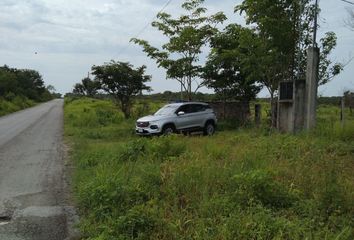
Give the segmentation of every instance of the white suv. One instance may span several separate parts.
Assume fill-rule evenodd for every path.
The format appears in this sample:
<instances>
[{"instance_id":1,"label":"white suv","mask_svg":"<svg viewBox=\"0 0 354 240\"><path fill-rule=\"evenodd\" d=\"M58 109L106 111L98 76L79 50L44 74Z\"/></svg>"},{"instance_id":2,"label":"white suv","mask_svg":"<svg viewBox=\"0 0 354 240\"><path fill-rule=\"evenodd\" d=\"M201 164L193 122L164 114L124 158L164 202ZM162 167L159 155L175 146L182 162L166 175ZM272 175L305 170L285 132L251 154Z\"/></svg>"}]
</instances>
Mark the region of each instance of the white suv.
<instances>
[{"instance_id":1,"label":"white suv","mask_svg":"<svg viewBox=\"0 0 354 240\"><path fill-rule=\"evenodd\" d=\"M155 114L138 119L136 125L136 134L141 135L155 135L177 133L188 133L198 131L203 131L204 135L213 135L216 129L217 119L215 114L211 107L207 103L193 102L189 102L185 103L175 103L166 105L155 113Z\"/></svg>"}]
</instances>

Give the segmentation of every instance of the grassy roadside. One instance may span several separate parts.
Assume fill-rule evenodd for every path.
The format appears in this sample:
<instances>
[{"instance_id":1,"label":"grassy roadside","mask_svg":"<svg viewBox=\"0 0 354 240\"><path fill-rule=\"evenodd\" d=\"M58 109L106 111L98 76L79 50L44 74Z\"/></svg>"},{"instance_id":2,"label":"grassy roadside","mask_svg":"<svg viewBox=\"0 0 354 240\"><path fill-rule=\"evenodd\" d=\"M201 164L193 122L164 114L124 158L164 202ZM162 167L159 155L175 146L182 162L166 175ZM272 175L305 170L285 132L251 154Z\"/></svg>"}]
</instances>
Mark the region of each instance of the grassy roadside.
<instances>
[{"instance_id":1,"label":"grassy roadside","mask_svg":"<svg viewBox=\"0 0 354 240\"><path fill-rule=\"evenodd\" d=\"M108 239L280 239L354 239L354 211L354 118L347 119L346 129L342 129L337 121L337 110L332 107L321 107L319 111L319 128L312 133L293 136L271 133L263 128L257 129L252 128L235 130L221 131L213 137L194 137L176 136L153 138L138 138L133 134L134 120L125 120L109 101L85 99L72 101L66 98L65 107L65 134L72 146L71 155L75 164L74 182L76 197L82 219L80 226L85 239L99 240ZM155 105L143 109L136 107L135 115L143 114L146 109L152 111L159 106Z\"/></svg>"},{"instance_id":2,"label":"grassy roadside","mask_svg":"<svg viewBox=\"0 0 354 240\"><path fill-rule=\"evenodd\" d=\"M14 96L12 100L11 101L0 98L0 117L17 111L34 106L37 104L33 101L28 99L29 98L18 96Z\"/></svg>"}]
</instances>

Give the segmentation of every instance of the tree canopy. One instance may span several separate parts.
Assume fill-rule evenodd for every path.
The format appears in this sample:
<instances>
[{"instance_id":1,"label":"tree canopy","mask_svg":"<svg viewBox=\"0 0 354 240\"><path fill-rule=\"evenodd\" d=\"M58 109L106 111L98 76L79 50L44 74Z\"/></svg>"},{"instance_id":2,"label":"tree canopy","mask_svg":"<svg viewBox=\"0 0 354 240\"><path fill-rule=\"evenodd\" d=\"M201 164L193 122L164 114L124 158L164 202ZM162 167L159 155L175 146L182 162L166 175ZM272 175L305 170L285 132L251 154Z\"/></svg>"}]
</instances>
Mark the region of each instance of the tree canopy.
<instances>
[{"instance_id":1,"label":"tree canopy","mask_svg":"<svg viewBox=\"0 0 354 240\"><path fill-rule=\"evenodd\" d=\"M272 124L275 125L275 108L276 110L275 98L280 81L306 80L307 49L314 44L313 34L313 30L315 14L317 10L312 1L308 0L244 0L241 4L235 7L235 12L245 16L247 27L253 29L256 34L254 39L252 40L255 44L257 51L250 52L249 58L258 60L255 64L253 75L258 76L259 80L268 90L271 96L272 108ZM333 32L329 32L320 41L320 55L319 84L324 84L328 82L343 69L343 65L339 63L331 63L330 54L335 47L337 38Z\"/></svg>"},{"instance_id":2,"label":"tree canopy","mask_svg":"<svg viewBox=\"0 0 354 240\"><path fill-rule=\"evenodd\" d=\"M41 75L37 71L29 69L21 69L11 68L5 65L6 66L0 67L0 96L7 98L11 98L11 96L22 96L37 102L49 100L52 97L51 94L45 85Z\"/></svg>"},{"instance_id":3,"label":"tree canopy","mask_svg":"<svg viewBox=\"0 0 354 240\"><path fill-rule=\"evenodd\" d=\"M157 15L158 20L153 22L152 26L156 28L164 34L168 38L168 42L163 44L161 48L157 48L150 45L147 41L139 39L131 39L135 43L141 45L148 56L156 61L158 66L166 69L168 78L177 80L188 94L189 101L192 97L192 93L197 91L203 85L200 79L203 67L200 61L203 47L208 45L210 39L217 31L216 26L226 20L226 16L221 12L215 14L210 16L205 16L207 9L201 6L204 0L187 0L181 5L186 13L175 19L168 13L162 12ZM194 90L192 88L193 82L196 86Z\"/></svg>"},{"instance_id":4,"label":"tree canopy","mask_svg":"<svg viewBox=\"0 0 354 240\"><path fill-rule=\"evenodd\" d=\"M244 28L236 24L231 24L226 27L225 31L217 34L211 39L211 45L212 49L205 67L203 78L205 79L204 84L208 87L214 89L216 94L224 100L232 99L236 100L249 101L256 98L257 93L260 91L261 87L255 83L259 80L253 74L254 70L250 70L256 65L252 64L257 60L255 58L254 61L250 58L251 52L255 51L253 38L255 37L254 32L250 29Z\"/></svg>"},{"instance_id":5,"label":"tree canopy","mask_svg":"<svg viewBox=\"0 0 354 240\"><path fill-rule=\"evenodd\" d=\"M151 80L151 76L145 74L146 66L142 66L134 69L132 65L126 62L117 62L112 60L112 61L105 64L101 66L92 66L92 73L95 77L95 81L96 81L100 84L100 88L109 94L116 100L124 114L126 118L130 117L132 101L132 97L138 95L144 90L151 90L151 88L145 84Z\"/></svg>"},{"instance_id":6,"label":"tree canopy","mask_svg":"<svg viewBox=\"0 0 354 240\"><path fill-rule=\"evenodd\" d=\"M87 77L83 79L82 79L81 83L79 83L75 84L73 91L74 94L86 96L90 97L94 97L97 93L100 88L100 84L98 81L94 81L92 80L88 77Z\"/></svg>"},{"instance_id":7,"label":"tree canopy","mask_svg":"<svg viewBox=\"0 0 354 240\"><path fill-rule=\"evenodd\" d=\"M316 8L311 0L244 0L240 5L236 6L235 11L241 13L245 13L246 22L249 26L254 27L263 42L264 49L263 56L258 56L259 60L268 69L273 69L268 76L264 74L262 78L264 83L270 91L275 91L278 86L278 80L269 82L270 79L279 78L279 80L286 80L305 79L306 74L307 50L313 43L313 27ZM324 84L331 80L334 76L340 73L343 67L341 63L332 63L329 56L336 45L337 38L334 32L328 32L320 41L320 65L319 84Z\"/></svg>"}]
</instances>

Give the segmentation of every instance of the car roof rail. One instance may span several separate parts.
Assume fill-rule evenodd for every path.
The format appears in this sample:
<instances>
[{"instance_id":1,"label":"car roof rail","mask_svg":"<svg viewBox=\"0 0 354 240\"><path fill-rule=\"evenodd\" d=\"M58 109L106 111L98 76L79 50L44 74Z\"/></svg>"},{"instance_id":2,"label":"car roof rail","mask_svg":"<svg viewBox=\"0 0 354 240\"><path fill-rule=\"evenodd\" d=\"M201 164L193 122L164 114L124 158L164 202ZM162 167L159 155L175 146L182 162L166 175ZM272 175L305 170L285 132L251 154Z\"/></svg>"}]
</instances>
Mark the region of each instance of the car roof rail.
<instances>
[{"instance_id":1,"label":"car roof rail","mask_svg":"<svg viewBox=\"0 0 354 240\"><path fill-rule=\"evenodd\" d=\"M182 100L170 100L169 103L186 103L190 101Z\"/></svg>"}]
</instances>

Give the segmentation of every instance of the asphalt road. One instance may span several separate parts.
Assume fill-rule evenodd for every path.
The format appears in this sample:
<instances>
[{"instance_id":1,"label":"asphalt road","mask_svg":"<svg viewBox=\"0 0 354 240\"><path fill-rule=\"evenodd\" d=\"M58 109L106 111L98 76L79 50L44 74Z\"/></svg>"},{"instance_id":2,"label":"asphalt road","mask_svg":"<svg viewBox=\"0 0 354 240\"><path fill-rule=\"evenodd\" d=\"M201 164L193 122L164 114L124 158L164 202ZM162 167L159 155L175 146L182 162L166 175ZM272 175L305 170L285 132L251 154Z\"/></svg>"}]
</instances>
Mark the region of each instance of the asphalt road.
<instances>
[{"instance_id":1,"label":"asphalt road","mask_svg":"<svg viewBox=\"0 0 354 240\"><path fill-rule=\"evenodd\" d=\"M70 225L75 217L74 211L68 202L68 192L66 181L66 171L63 147L63 100L54 100L47 103L0 118L0 240L61 240L66 239L71 231Z\"/></svg>"}]
</instances>

